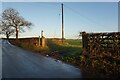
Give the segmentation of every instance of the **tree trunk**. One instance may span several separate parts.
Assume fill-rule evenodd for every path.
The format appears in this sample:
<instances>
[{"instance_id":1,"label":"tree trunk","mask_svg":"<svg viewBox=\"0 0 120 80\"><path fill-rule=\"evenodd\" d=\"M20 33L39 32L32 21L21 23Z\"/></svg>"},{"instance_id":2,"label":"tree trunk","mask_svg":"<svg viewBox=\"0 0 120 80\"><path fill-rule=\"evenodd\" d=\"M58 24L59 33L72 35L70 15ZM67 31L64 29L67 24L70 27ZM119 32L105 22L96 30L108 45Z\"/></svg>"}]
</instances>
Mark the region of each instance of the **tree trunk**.
<instances>
[{"instance_id":1,"label":"tree trunk","mask_svg":"<svg viewBox=\"0 0 120 80\"><path fill-rule=\"evenodd\" d=\"M9 34L10 33L6 32L6 37L8 41L9 38Z\"/></svg>"},{"instance_id":2,"label":"tree trunk","mask_svg":"<svg viewBox=\"0 0 120 80\"><path fill-rule=\"evenodd\" d=\"M16 40L18 40L18 28L16 26Z\"/></svg>"},{"instance_id":3,"label":"tree trunk","mask_svg":"<svg viewBox=\"0 0 120 80\"><path fill-rule=\"evenodd\" d=\"M9 34L6 34L6 37L8 41L9 39Z\"/></svg>"}]
</instances>

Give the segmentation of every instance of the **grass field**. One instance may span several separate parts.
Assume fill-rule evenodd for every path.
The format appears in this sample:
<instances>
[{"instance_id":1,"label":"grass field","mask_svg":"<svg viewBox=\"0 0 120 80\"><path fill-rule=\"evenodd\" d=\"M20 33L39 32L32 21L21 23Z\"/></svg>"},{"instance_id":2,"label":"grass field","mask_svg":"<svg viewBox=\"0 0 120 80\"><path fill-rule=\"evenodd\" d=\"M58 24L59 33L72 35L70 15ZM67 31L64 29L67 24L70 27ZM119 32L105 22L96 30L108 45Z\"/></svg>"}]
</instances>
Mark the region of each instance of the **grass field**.
<instances>
[{"instance_id":1,"label":"grass field","mask_svg":"<svg viewBox=\"0 0 120 80\"><path fill-rule=\"evenodd\" d=\"M60 40L49 39L47 40L49 49L52 53L56 55L59 54L59 56L57 56L57 59L59 59L70 64L74 65L78 67L81 67L79 66L80 64L80 57L82 53L82 49L81 45L82 47L81 40L77 40L69 39L64 40L63 44Z\"/></svg>"},{"instance_id":2,"label":"grass field","mask_svg":"<svg viewBox=\"0 0 120 80\"><path fill-rule=\"evenodd\" d=\"M66 39L65 42L69 43L69 44L78 46L82 46L82 41L78 39Z\"/></svg>"},{"instance_id":3,"label":"grass field","mask_svg":"<svg viewBox=\"0 0 120 80\"><path fill-rule=\"evenodd\" d=\"M66 39L62 45L61 41L57 40L49 40L51 39L47 40L48 42L48 46L51 52L52 51L56 51L60 53L60 54L65 56L70 55L81 55L81 51L82 47L81 49L82 44L81 46L81 41L79 40Z\"/></svg>"}]
</instances>

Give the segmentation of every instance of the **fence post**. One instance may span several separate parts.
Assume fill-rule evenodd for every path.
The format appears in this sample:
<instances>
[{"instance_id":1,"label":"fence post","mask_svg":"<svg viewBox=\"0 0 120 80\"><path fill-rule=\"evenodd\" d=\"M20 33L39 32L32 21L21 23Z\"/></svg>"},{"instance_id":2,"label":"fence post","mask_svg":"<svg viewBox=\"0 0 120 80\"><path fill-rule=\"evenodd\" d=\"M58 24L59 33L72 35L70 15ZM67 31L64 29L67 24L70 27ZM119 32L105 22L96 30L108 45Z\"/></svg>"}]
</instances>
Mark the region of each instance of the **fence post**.
<instances>
[{"instance_id":1,"label":"fence post","mask_svg":"<svg viewBox=\"0 0 120 80\"><path fill-rule=\"evenodd\" d=\"M41 42L41 46L44 47L46 46L45 36L44 38L42 35Z\"/></svg>"},{"instance_id":2,"label":"fence post","mask_svg":"<svg viewBox=\"0 0 120 80\"><path fill-rule=\"evenodd\" d=\"M40 35L39 38L38 43L40 47Z\"/></svg>"},{"instance_id":3,"label":"fence post","mask_svg":"<svg viewBox=\"0 0 120 80\"><path fill-rule=\"evenodd\" d=\"M82 46L85 51L88 52L88 36L86 32L82 32Z\"/></svg>"}]
</instances>

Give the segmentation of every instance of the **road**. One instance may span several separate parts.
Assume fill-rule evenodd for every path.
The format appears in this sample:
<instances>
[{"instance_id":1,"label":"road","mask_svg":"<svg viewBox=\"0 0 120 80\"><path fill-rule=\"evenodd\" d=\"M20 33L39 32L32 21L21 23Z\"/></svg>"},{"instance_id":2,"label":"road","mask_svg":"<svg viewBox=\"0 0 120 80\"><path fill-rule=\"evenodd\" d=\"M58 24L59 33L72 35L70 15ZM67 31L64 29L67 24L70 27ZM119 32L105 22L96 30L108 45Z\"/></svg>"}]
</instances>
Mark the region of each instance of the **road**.
<instances>
[{"instance_id":1,"label":"road","mask_svg":"<svg viewBox=\"0 0 120 80\"><path fill-rule=\"evenodd\" d=\"M56 61L56 60L50 57L46 57L39 54L28 51L12 45L7 41L6 40L2 40L2 77L5 78L81 78L81 76L80 69L74 67L68 64L66 64L60 61Z\"/></svg>"}]
</instances>

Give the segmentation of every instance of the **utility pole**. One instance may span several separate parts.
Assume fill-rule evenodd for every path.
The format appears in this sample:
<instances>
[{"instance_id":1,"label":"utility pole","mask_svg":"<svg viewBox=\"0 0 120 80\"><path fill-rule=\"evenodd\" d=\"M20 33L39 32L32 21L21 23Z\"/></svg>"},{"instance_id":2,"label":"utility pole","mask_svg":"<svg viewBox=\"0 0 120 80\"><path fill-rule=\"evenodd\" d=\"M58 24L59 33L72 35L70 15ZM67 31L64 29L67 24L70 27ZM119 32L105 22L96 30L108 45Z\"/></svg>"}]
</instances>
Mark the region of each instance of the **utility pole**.
<instances>
[{"instance_id":1,"label":"utility pole","mask_svg":"<svg viewBox=\"0 0 120 80\"><path fill-rule=\"evenodd\" d=\"M43 36L43 29L41 32L41 39Z\"/></svg>"},{"instance_id":2,"label":"utility pole","mask_svg":"<svg viewBox=\"0 0 120 80\"><path fill-rule=\"evenodd\" d=\"M63 3L61 4L62 6L62 43L64 40L64 21L63 10Z\"/></svg>"}]
</instances>

